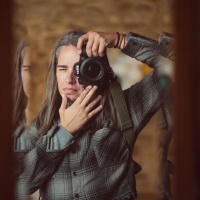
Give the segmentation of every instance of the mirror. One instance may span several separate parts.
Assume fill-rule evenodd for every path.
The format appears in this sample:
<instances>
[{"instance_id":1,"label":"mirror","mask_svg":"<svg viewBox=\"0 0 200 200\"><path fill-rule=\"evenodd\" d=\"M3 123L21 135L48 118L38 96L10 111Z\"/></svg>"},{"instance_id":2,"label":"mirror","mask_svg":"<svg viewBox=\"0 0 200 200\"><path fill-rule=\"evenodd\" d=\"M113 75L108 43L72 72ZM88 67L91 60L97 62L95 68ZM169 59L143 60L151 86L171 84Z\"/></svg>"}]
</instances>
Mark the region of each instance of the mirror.
<instances>
[{"instance_id":1,"label":"mirror","mask_svg":"<svg viewBox=\"0 0 200 200\"><path fill-rule=\"evenodd\" d=\"M86 32L90 30L108 32L114 32L118 31L121 33L125 32L127 34L131 31L153 39L157 40L163 31L173 33L173 19L172 15L173 5L173 0L163 1L165 0L145 0L133 1L129 0L113 1L108 1L104 0L97 2L76 0L78 1L68 0L67 1L45 0L41 1L31 0L26 1L14 0L14 4L13 33L15 37L15 42L14 44L15 50L21 41L28 37L31 42L31 66L34 66L31 75L31 86L32 90L29 101L27 113L28 121L32 121L38 114L40 105L42 101L45 88L45 79L48 67L49 56L53 46L57 39L65 32L71 30L80 30ZM144 199L148 197L151 199L156 199L159 193L158 185L160 180L159 167L158 151L160 142L167 138L162 138L162 131L159 124L164 121L161 112L158 112L141 132L136 143L133 158L142 166L142 170L136 177L138 194L140 199ZM149 67L134 59L127 57L118 50L108 49L108 56L111 66L117 75L121 77L123 90L140 80L152 70ZM35 199L38 193L29 198ZM172 153L170 149L170 157L173 157Z\"/></svg>"}]
</instances>

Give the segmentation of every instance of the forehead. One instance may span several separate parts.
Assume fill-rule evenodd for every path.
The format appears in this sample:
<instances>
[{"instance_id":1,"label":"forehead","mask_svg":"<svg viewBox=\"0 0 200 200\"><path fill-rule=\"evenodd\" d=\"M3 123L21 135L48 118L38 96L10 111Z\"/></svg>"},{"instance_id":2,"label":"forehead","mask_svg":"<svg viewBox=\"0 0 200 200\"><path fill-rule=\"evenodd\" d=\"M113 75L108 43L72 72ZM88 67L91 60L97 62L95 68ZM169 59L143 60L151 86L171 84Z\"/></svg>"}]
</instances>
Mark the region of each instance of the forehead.
<instances>
[{"instance_id":1,"label":"forehead","mask_svg":"<svg viewBox=\"0 0 200 200\"><path fill-rule=\"evenodd\" d=\"M31 55L30 51L30 47L25 47L23 50L23 59L22 66L27 65L31 65L31 60L30 55Z\"/></svg>"},{"instance_id":2,"label":"forehead","mask_svg":"<svg viewBox=\"0 0 200 200\"><path fill-rule=\"evenodd\" d=\"M62 63L63 62L73 62L73 61L77 62L79 60L80 56L78 52L77 47L70 45L69 46L65 46L61 48L58 56L58 65Z\"/></svg>"}]
</instances>

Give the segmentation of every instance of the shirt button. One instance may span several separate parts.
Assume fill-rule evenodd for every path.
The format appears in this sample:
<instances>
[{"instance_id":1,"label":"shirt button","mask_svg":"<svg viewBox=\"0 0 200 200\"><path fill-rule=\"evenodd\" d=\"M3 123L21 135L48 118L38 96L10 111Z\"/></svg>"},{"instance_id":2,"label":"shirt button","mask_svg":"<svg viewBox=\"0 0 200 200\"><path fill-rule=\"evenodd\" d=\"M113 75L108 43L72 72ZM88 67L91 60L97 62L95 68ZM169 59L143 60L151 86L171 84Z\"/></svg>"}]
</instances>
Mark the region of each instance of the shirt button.
<instances>
[{"instance_id":1,"label":"shirt button","mask_svg":"<svg viewBox=\"0 0 200 200\"><path fill-rule=\"evenodd\" d=\"M71 148L71 152L74 153L76 153L76 146L74 144Z\"/></svg>"},{"instance_id":2,"label":"shirt button","mask_svg":"<svg viewBox=\"0 0 200 200\"><path fill-rule=\"evenodd\" d=\"M77 176L77 173L75 172L71 173L75 176Z\"/></svg>"},{"instance_id":3,"label":"shirt button","mask_svg":"<svg viewBox=\"0 0 200 200\"><path fill-rule=\"evenodd\" d=\"M75 198L79 198L80 197L78 193L75 193Z\"/></svg>"},{"instance_id":4,"label":"shirt button","mask_svg":"<svg viewBox=\"0 0 200 200\"><path fill-rule=\"evenodd\" d=\"M75 151L77 150L73 149L71 151L73 154L77 152Z\"/></svg>"}]
</instances>

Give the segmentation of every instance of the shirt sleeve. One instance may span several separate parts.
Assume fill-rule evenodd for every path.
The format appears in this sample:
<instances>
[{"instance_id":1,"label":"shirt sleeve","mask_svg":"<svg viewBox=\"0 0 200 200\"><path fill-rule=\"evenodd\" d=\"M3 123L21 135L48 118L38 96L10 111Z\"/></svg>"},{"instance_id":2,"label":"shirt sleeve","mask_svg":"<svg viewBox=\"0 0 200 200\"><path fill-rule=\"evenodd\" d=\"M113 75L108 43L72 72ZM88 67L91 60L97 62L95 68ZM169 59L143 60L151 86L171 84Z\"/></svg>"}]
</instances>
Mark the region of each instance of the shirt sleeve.
<instances>
[{"instance_id":1,"label":"shirt sleeve","mask_svg":"<svg viewBox=\"0 0 200 200\"><path fill-rule=\"evenodd\" d=\"M125 96L132 120L134 126L135 140L142 129L148 122L150 119L161 106L162 103L162 110L166 113L170 108L167 91L171 84L174 79L173 73L174 69L174 64L172 60L173 54L174 40L171 36L167 34L163 34L159 42L135 33L130 32L127 38L127 43L125 47L122 51L123 53L140 61L146 64L155 70L141 81L133 86L129 89L124 92ZM166 116L170 119L167 119L170 128L172 122L170 125L171 120L170 115ZM169 46L166 44L170 44Z\"/></svg>"},{"instance_id":2,"label":"shirt sleeve","mask_svg":"<svg viewBox=\"0 0 200 200\"><path fill-rule=\"evenodd\" d=\"M129 112L130 116L132 120L134 132L136 136L137 137L139 133L144 127L155 113L159 110L162 98L163 89L159 84L159 78L157 69L156 69L151 72L143 79L139 82L132 86L128 89L124 91L124 93Z\"/></svg>"},{"instance_id":3,"label":"shirt sleeve","mask_svg":"<svg viewBox=\"0 0 200 200\"><path fill-rule=\"evenodd\" d=\"M24 126L20 125L14 132L14 142L13 151L14 169L14 174L15 178L18 178L23 171L24 169L24 164L23 160L28 151L26 148L26 135L27 131Z\"/></svg>"},{"instance_id":4,"label":"shirt sleeve","mask_svg":"<svg viewBox=\"0 0 200 200\"><path fill-rule=\"evenodd\" d=\"M154 40L151 39L144 36L140 35L136 33L130 32L127 38L127 43L125 47L121 51L125 54L142 62L153 68L157 67L155 65L157 61L156 62L156 58L158 55L159 51L158 49L159 45L158 41Z\"/></svg>"},{"instance_id":5,"label":"shirt sleeve","mask_svg":"<svg viewBox=\"0 0 200 200\"><path fill-rule=\"evenodd\" d=\"M28 193L31 194L41 187L41 185L50 177L51 177L59 165L64 156L70 147L73 143L74 142L73 137L65 128L60 125L56 126L55 126L50 130L49 130L47 134L39 138L35 146L30 152L26 154L25 161L25 165L26 165L23 178L25 176L28 181ZM32 132L28 133L30 134L30 137L34 134L32 129Z\"/></svg>"}]
</instances>

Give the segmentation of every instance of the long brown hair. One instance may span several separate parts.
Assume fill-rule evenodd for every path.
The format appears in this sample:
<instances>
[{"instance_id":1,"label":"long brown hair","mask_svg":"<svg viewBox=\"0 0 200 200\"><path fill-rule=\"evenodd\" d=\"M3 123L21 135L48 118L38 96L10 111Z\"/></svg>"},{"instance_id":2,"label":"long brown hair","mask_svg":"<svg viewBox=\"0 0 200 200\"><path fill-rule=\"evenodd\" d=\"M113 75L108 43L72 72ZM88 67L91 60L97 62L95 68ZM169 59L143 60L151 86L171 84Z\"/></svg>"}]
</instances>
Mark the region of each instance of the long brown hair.
<instances>
[{"instance_id":1,"label":"long brown hair","mask_svg":"<svg viewBox=\"0 0 200 200\"><path fill-rule=\"evenodd\" d=\"M23 62L24 56L24 51L25 47L29 46L29 44L28 40L23 40L25 41L21 42L17 50L15 57L14 64L13 83L13 125L13 126L14 131L18 126L23 125L26 123L25 120L25 110L27 103L27 98L24 92L22 83L21 70Z\"/></svg>"},{"instance_id":2,"label":"long brown hair","mask_svg":"<svg viewBox=\"0 0 200 200\"><path fill-rule=\"evenodd\" d=\"M58 110L59 110L61 104L61 100L62 100L58 90L58 87L56 75L56 69L58 61L58 57L61 49L62 47L71 45L76 46L77 46L78 38L84 34L83 32L82 32L71 31L64 34L60 38L55 45L52 51L51 55L49 68L47 78L46 88L46 92L42 105L41 109L38 116L35 121L39 136L40 135L45 135L47 132L52 126L57 124L59 120L59 114ZM112 122L113 126L116 123L115 110L112 99L111 95L108 89L104 91L103 96L100 103L101 104L103 105L103 109L100 113L96 115L94 119L94 123L95 125L94 130L101 128L107 119L111 119L113 123Z\"/></svg>"}]
</instances>

